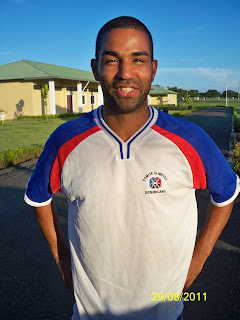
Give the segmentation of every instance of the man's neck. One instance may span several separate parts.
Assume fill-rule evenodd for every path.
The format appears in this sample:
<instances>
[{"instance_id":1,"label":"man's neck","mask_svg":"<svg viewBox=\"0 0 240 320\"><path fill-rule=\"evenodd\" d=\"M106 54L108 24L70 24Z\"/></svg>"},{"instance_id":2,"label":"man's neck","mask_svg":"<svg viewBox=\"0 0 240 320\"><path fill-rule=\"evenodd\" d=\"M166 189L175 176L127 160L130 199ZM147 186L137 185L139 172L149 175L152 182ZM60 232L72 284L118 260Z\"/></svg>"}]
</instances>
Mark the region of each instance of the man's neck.
<instances>
[{"instance_id":1,"label":"man's neck","mask_svg":"<svg viewBox=\"0 0 240 320\"><path fill-rule=\"evenodd\" d=\"M146 122L149 118L150 114L150 110L147 106L139 110L134 111L134 112L122 114L118 114L110 112L103 106L102 112L102 116L104 120L111 130L117 134L121 139L121 140L126 141L140 129Z\"/></svg>"}]
</instances>

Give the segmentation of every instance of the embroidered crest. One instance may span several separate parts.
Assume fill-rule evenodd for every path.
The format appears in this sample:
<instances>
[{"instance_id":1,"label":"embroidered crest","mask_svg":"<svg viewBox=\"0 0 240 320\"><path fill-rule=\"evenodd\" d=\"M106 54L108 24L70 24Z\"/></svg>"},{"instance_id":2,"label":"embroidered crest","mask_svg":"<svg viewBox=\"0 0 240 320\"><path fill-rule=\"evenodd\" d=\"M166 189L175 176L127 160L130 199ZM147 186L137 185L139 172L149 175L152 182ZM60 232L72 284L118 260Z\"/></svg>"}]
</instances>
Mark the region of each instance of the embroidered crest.
<instances>
[{"instance_id":1,"label":"embroidered crest","mask_svg":"<svg viewBox=\"0 0 240 320\"><path fill-rule=\"evenodd\" d=\"M164 173L157 171L151 171L144 176L143 181L145 185L145 194L162 194L166 193L167 189L167 183L168 179Z\"/></svg>"},{"instance_id":2,"label":"embroidered crest","mask_svg":"<svg viewBox=\"0 0 240 320\"><path fill-rule=\"evenodd\" d=\"M156 189L161 187L161 179L158 177L152 177L149 181L149 186L154 189Z\"/></svg>"}]
</instances>

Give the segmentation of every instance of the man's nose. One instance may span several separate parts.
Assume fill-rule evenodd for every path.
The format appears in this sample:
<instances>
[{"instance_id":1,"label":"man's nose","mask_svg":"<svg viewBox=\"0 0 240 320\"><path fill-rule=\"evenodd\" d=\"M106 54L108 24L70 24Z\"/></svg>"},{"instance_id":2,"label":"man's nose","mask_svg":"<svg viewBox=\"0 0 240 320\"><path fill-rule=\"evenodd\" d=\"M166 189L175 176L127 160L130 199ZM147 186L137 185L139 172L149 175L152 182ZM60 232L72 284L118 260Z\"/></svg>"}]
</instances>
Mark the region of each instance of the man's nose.
<instances>
[{"instance_id":1,"label":"man's nose","mask_svg":"<svg viewBox=\"0 0 240 320\"><path fill-rule=\"evenodd\" d=\"M117 77L121 79L131 79L132 77L132 69L130 63L126 61L122 61L119 63L118 74L117 72Z\"/></svg>"}]
</instances>

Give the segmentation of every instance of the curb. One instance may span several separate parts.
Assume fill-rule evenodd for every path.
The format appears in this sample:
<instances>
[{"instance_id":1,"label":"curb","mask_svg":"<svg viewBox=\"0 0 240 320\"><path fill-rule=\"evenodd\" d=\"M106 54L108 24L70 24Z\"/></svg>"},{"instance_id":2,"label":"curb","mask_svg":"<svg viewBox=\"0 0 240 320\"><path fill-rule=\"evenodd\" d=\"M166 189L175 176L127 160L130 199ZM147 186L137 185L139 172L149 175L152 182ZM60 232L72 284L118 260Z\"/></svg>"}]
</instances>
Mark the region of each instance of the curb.
<instances>
[{"instance_id":1,"label":"curb","mask_svg":"<svg viewBox=\"0 0 240 320\"><path fill-rule=\"evenodd\" d=\"M15 171L30 167L36 165L36 164L38 160L38 158L33 158L35 159L28 160L24 162L17 164L13 166L7 167L9 168L0 169L0 177L5 176L3 175L7 175Z\"/></svg>"}]
</instances>

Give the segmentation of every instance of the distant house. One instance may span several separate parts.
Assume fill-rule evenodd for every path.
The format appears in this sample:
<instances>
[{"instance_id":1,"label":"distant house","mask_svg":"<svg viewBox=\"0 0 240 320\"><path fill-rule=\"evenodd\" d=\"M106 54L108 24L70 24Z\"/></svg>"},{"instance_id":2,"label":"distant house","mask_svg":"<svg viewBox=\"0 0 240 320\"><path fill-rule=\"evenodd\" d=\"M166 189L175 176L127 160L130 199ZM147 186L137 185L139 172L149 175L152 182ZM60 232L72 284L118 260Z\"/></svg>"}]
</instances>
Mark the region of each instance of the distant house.
<instances>
[{"instance_id":1,"label":"distant house","mask_svg":"<svg viewBox=\"0 0 240 320\"><path fill-rule=\"evenodd\" d=\"M151 88L149 95L149 104L152 105L177 105L177 93L175 92L164 88L159 85L152 85ZM156 99L160 96L160 100Z\"/></svg>"},{"instance_id":2,"label":"distant house","mask_svg":"<svg viewBox=\"0 0 240 320\"><path fill-rule=\"evenodd\" d=\"M98 81L96 81L92 73L87 71L38 62L27 60L22 60L0 66L0 108L4 109L6 113L6 119L13 119L20 115L40 115L45 114L45 108L41 96L41 87L46 84L49 86L48 102L48 114L64 113L68 112L72 113L87 112L93 110L103 103L103 96L101 87ZM177 93L163 88L158 85L152 85L148 98L149 105L168 104L173 104L177 105ZM161 101L157 100L160 95Z\"/></svg>"},{"instance_id":3,"label":"distant house","mask_svg":"<svg viewBox=\"0 0 240 320\"><path fill-rule=\"evenodd\" d=\"M48 114L72 112L74 113L91 111L103 103L103 97L101 87L91 72L54 65L26 60L23 60L0 66L0 108L6 110L6 119L14 119L18 115L22 114L29 115L40 115L45 113L44 106L41 97L41 86L47 84L49 88L48 101Z\"/></svg>"}]
</instances>

